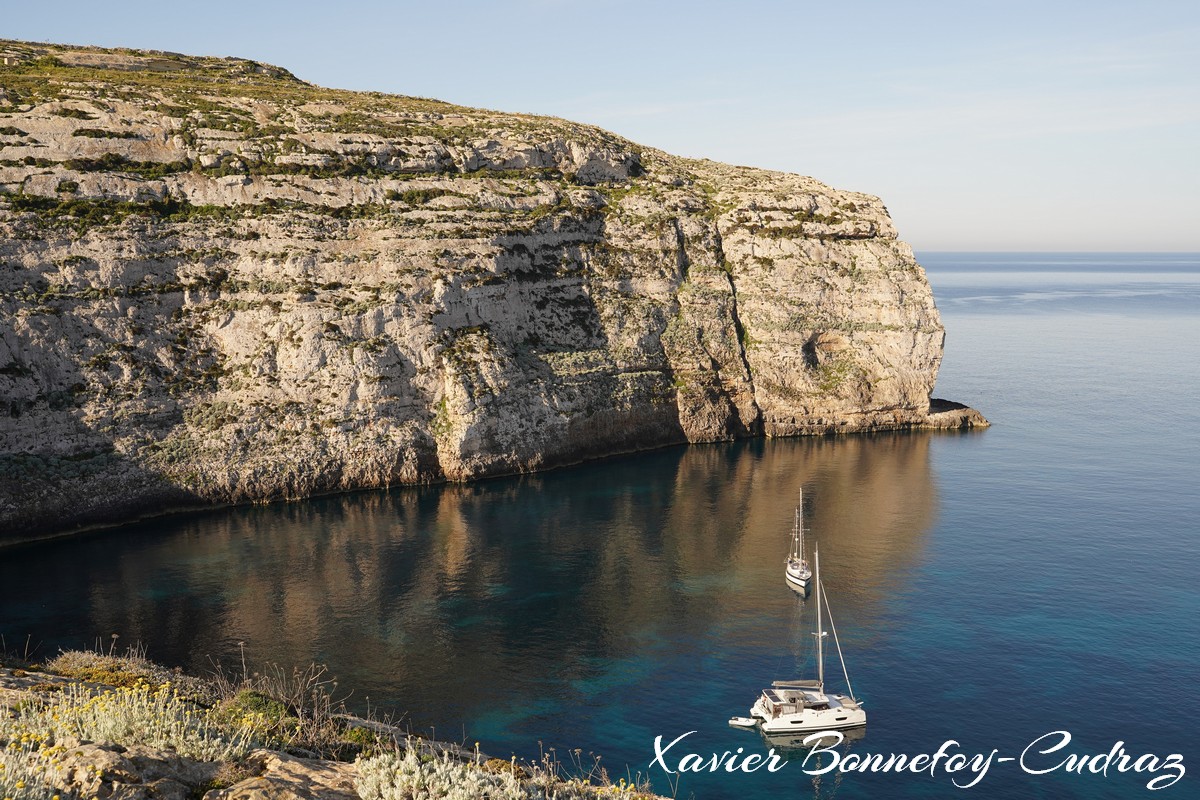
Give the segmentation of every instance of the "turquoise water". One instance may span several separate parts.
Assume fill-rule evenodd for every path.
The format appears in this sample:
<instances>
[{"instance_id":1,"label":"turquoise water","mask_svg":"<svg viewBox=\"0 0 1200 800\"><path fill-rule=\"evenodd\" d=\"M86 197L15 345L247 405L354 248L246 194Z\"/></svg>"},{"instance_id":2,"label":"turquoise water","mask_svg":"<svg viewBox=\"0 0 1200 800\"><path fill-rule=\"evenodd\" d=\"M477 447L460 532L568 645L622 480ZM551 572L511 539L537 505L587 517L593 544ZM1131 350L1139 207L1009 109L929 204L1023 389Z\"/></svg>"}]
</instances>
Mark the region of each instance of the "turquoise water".
<instances>
[{"instance_id":1,"label":"turquoise water","mask_svg":"<svg viewBox=\"0 0 1200 800\"><path fill-rule=\"evenodd\" d=\"M756 734L727 728L728 716L745 713L761 686L811 669L811 611L785 588L781 573L795 499L801 487L854 687L870 713L864 737L839 748L840 753L933 753L949 738L964 752L1013 756L1042 734L1067 729L1075 739L1060 755L1105 753L1119 740L1132 755L1181 753L1191 773L1161 796L1193 797L1200 764L1200 701L1191 683L1200 662L1200 458L1200 258L1193 256L1086 254L924 254L949 335L937 395L975 405L995 424L988 431L758 442L670 449L546 474L463 486L370 492L293 504L189 514L0 554L0 628L11 650L31 634L43 654L96 641L145 642L152 658L204 672L215 658L235 662L241 640L256 663L324 661L349 689L351 706L392 711L414 730L529 758L552 747L564 763L598 754L615 777L647 772L660 792L702 798L857 797L1143 797L1149 774L1024 774L1016 763L994 763L974 790L955 789L946 773L806 775L799 750L779 773L687 775L674 788L651 762L654 739L697 731L670 753L767 750Z\"/></svg>"}]
</instances>

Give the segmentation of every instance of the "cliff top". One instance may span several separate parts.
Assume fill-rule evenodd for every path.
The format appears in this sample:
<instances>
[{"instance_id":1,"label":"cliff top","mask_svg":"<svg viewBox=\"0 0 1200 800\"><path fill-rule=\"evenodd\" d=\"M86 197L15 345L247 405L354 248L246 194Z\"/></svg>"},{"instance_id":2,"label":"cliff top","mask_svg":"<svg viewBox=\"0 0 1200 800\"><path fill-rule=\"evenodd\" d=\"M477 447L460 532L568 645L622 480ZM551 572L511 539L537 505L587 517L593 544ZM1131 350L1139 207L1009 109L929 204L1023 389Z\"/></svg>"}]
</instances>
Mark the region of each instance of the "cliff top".
<instances>
[{"instance_id":1,"label":"cliff top","mask_svg":"<svg viewBox=\"0 0 1200 800\"><path fill-rule=\"evenodd\" d=\"M0 59L5 66L18 68L20 72L45 75L48 70L75 69L82 70L163 73L179 79L201 81L284 81L308 86L286 70L237 57L199 57L164 51L38 43L0 39Z\"/></svg>"},{"instance_id":2,"label":"cliff top","mask_svg":"<svg viewBox=\"0 0 1200 800\"><path fill-rule=\"evenodd\" d=\"M476 134L494 134L501 130L511 134L563 134L631 146L629 141L595 127L556 118L465 107L434 99L319 87L299 79L286 69L236 57L198 57L160 51L87 47L0 40L0 112L52 101L68 102L74 99L105 100L138 104L148 100L158 100L156 109L178 118L263 138L281 133L280 126L256 118L254 101L266 101L295 109L295 119L279 120L286 129L291 122L309 123L314 129L334 132L373 133L385 136L427 135L446 140L464 139ZM231 105L217 106L204 98L231 99Z\"/></svg>"},{"instance_id":3,"label":"cliff top","mask_svg":"<svg viewBox=\"0 0 1200 800\"><path fill-rule=\"evenodd\" d=\"M559 139L620 154L632 165L631 173L606 176L618 182L654 169L668 173L664 182L679 186L700 180L709 193L732 180L742 184L786 173L679 157L641 145L598 127L555 117L475 108L423 97L327 88L300 80L284 68L236 57L201 57L163 51L37 43L0 39L0 114L26 111L47 103L62 104L54 113L86 120L90 110L73 101L107 102L101 111L122 112L126 123L135 124L161 114L168 128L177 133L199 129L225 131L244 142L262 141L270 148L280 137L292 134L349 134L374 139L424 138L455 147L486 139L508 142L542 142ZM830 188L808 176L787 175L811 191L826 191ZM314 148L315 143L283 140L283 146ZM867 203L878 204L878 197L855 192ZM568 175L576 183L595 183L600 181ZM100 136L85 125L83 135Z\"/></svg>"}]
</instances>

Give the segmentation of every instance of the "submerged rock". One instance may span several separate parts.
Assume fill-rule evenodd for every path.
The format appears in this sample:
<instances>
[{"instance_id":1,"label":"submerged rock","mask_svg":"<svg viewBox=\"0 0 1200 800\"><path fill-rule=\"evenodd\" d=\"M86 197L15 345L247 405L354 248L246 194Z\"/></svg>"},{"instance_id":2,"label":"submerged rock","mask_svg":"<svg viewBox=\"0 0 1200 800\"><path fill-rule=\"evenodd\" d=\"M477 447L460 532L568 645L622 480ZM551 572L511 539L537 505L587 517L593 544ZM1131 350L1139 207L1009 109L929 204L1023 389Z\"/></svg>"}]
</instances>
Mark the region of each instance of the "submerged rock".
<instances>
[{"instance_id":1,"label":"submerged rock","mask_svg":"<svg viewBox=\"0 0 1200 800\"><path fill-rule=\"evenodd\" d=\"M432 100L322 89L253 62L3 42L17 65L0 70L0 335L0 538L12 541L180 506L296 498L324 492L515 473L677 443L880 429L986 426L978 412L948 415L929 406L945 335L924 273L877 197L833 189L809 177L672 157L592 127L555 119L464 108Z\"/></svg>"}]
</instances>

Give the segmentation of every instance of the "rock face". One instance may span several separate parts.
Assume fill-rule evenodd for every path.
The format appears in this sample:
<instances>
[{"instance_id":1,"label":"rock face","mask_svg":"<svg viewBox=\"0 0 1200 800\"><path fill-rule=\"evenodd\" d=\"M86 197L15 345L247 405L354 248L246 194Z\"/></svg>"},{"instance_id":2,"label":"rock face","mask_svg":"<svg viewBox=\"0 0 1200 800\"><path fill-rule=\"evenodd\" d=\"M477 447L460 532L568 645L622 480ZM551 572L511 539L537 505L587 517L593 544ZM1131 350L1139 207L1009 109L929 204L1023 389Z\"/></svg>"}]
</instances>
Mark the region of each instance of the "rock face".
<instances>
[{"instance_id":1,"label":"rock face","mask_svg":"<svg viewBox=\"0 0 1200 800\"><path fill-rule=\"evenodd\" d=\"M173 506L295 498L321 492L512 473L676 443L892 428L987 425L977 413L929 413L944 335L926 278L877 197L830 188L808 177L676 158L597 129L557 119L475 110L429 100L321 89L254 62L0 42L0 226L0 541L29 537Z\"/></svg>"},{"instance_id":2,"label":"rock face","mask_svg":"<svg viewBox=\"0 0 1200 800\"><path fill-rule=\"evenodd\" d=\"M354 787L355 767L350 764L301 758L270 750L257 750L247 758L248 767L257 774L225 789L210 791L203 795L203 800L270 800L274 798L294 798L301 800L357 800L359 796Z\"/></svg>"}]
</instances>

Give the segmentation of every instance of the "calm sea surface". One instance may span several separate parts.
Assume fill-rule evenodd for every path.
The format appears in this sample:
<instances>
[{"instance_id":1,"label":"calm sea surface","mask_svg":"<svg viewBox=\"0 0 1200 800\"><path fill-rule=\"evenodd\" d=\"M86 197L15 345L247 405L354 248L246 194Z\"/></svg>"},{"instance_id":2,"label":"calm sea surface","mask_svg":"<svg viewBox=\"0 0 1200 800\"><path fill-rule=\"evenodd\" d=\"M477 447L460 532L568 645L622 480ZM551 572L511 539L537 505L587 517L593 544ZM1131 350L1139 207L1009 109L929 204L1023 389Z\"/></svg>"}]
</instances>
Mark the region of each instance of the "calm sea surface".
<instances>
[{"instance_id":1,"label":"calm sea surface","mask_svg":"<svg viewBox=\"0 0 1200 800\"><path fill-rule=\"evenodd\" d=\"M0 629L12 650L30 634L44 656L120 634L119 643L144 642L156 660L204 673L213 658L232 665L243 640L254 663L327 663L356 707L393 711L415 730L480 746L491 754L537 757L540 748L597 754L615 776L648 772L661 792L674 791L659 769L648 770L654 739L696 731L669 753L767 750L759 735L726 727L771 680L806 676L811 667L811 613L783 584L782 567L794 505L801 488L854 687L870 713L864 738L839 747L838 753L933 753L950 738L961 752L1014 757L1041 735L1063 729L1074 735L1066 749L1029 762L1045 769L1069 754L1107 753L1117 741L1132 755L1182 753L1190 774L1160 797L1197 797L1200 761L1200 437L1200 255L930 253L923 256L947 329L946 354L936 395L977 406L995 425L981 433L889 435L677 448L535 476L449 487L365 493L292 504L177 516L0 554ZM1117 798L1145 796L1149 774L1024 774L1016 762L995 763L973 791L956 790L945 773L805 775L800 750L780 773L687 775L674 790L680 798L864 797Z\"/></svg>"}]
</instances>

